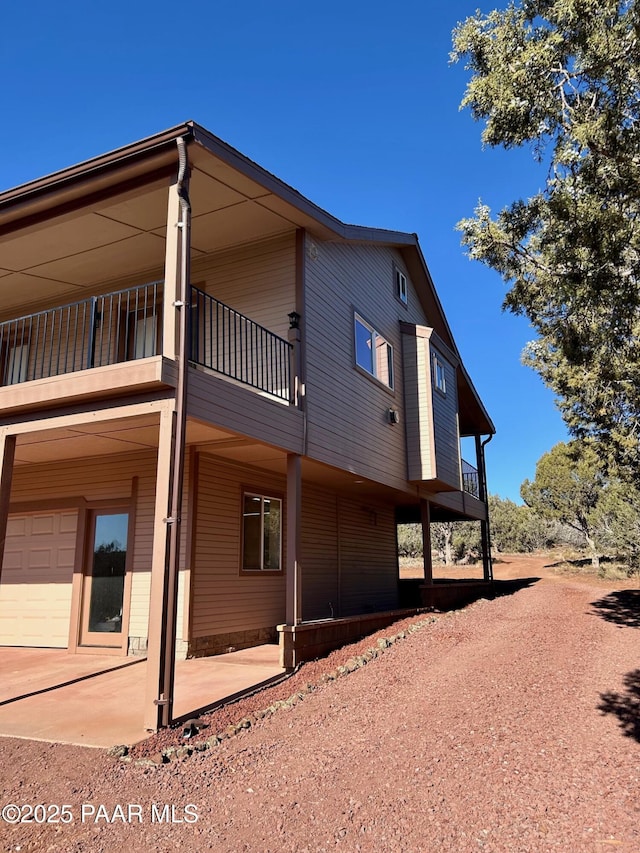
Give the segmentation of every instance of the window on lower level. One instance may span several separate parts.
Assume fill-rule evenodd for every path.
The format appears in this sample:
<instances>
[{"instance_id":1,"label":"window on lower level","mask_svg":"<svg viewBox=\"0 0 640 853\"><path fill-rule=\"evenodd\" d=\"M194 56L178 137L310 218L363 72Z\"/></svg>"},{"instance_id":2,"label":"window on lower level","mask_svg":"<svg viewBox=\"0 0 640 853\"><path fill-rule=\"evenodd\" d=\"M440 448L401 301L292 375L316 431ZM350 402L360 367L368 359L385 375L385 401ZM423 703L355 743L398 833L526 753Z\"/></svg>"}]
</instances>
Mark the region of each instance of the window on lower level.
<instances>
[{"instance_id":1,"label":"window on lower level","mask_svg":"<svg viewBox=\"0 0 640 853\"><path fill-rule=\"evenodd\" d=\"M393 349L386 339L361 317L355 313L354 318L355 348L355 356L356 364L388 387L393 389Z\"/></svg>"},{"instance_id":2,"label":"window on lower level","mask_svg":"<svg viewBox=\"0 0 640 853\"><path fill-rule=\"evenodd\" d=\"M242 559L242 571L282 571L282 565L282 502L280 498L247 492L243 492L242 540L243 544Z\"/></svg>"}]
</instances>

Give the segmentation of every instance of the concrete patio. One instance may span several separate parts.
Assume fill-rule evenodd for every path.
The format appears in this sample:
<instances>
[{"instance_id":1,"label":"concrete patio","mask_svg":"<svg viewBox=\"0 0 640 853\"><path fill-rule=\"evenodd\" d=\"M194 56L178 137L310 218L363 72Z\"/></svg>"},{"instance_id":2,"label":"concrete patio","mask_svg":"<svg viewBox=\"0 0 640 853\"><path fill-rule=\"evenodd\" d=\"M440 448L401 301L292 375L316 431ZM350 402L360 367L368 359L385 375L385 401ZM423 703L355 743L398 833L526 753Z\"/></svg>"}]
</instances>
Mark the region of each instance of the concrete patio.
<instances>
[{"instance_id":1,"label":"concrete patio","mask_svg":"<svg viewBox=\"0 0 640 853\"><path fill-rule=\"evenodd\" d=\"M150 734L142 727L146 660L108 656L71 655L64 649L0 648L0 735L97 747L136 743ZM283 675L285 671L279 665L278 645L265 645L213 657L177 661L174 717L182 717L229 697L243 693Z\"/></svg>"}]
</instances>

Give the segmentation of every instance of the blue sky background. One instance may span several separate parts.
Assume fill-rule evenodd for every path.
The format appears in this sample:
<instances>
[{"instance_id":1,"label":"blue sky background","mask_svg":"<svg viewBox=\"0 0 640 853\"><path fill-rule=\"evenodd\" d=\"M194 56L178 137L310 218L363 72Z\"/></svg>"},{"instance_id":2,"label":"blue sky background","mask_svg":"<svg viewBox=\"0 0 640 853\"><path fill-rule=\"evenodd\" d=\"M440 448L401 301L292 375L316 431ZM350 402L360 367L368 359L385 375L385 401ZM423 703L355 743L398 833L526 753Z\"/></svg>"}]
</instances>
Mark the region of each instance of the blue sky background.
<instances>
[{"instance_id":1,"label":"blue sky background","mask_svg":"<svg viewBox=\"0 0 640 853\"><path fill-rule=\"evenodd\" d=\"M246 0L240 4L195 0L187 4L142 0L96 4L71 0L56 4L33 0L22 4L5 4L0 14L0 81L2 131L0 135L0 189L6 189L193 118L345 222L417 233L464 362L499 431L486 451L490 491L518 501L521 480L534 477L536 459L567 435L551 395L534 373L520 364L521 347L533 336L526 321L501 312L505 288L497 275L465 257L454 224L470 214L480 198L496 211L517 197L533 195L546 176L529 151L482 150L479 125L458 108L468 76L463 67L449 65L452 29L479 7L484 13L505 3L479 0L449 0L445 3L329 0L320 5L288 0Z\"/></svg>"}]
</instances>

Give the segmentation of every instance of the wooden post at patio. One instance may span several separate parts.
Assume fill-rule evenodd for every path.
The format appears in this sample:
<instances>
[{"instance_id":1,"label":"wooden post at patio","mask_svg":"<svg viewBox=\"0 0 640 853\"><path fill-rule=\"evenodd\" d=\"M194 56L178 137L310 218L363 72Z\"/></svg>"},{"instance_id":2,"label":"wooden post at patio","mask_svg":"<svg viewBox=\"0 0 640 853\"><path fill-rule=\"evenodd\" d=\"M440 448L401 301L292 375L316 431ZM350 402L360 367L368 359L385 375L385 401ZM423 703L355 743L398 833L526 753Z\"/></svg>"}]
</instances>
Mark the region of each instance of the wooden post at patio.
<instances>
[{"instance_id":1,"label":"wooden post at patio","mask_svg":"<svg viewBox=\"0 0 640 853\"><path fill-rule=\"evenodd\" d=\"M429 500L421 499L420 504L423 545L423 559L425 584L433 585L433 574L431 552L430 510Z\"/></svg>"},{"instance_id":2,"label":"wooden post at patio","mask_svg":"<svg viewBox=\"0 0 640 853\"><path fill-rule=\"evenodd\" d=\"M180 221L180 201L179 200L177 181L170 186L168 196L167 221L167 230L165 254L165 270L163 296L163 314L162 355L171 360L175 360L177 356L177 336L175 303L180 299L180 229L178 225Z\"/></svg>"},{"instance_id":3,"label":"wooden post at patio","mask_svg":"<svg viewBox=\"0 0 640 853\"><path fill-rule=\"evenodd\" d=\"M170 511L171 480L172 474L172 452L175 428L175 414L170 400L160 415L156 478L156 489L151 570L151 583L149 605L147 668L143 724L146 729L153 731L168 724L170 713L169 702L171 698L164 694L164 663L166 644L166 627L162 618L167 594L167 564L169 557L169 533L167 521Z\"/></svg>"},{"instance_id":4,"label":"wooden post at patio","mask_svg":"<svg viewBox=\"0 0 640 853\"><path fill-rule=\"evenodd\" d=\"M2 431L0 435L0 554L0 579L1 577L9 509L16 440L16 436Z\"/></svg>"},{"instance_id":5,"label":"wooden post at patio","mask_svg":"<svg viewBox=\"0 0 640 853\"><path fill-rule=\"evenodd\" d=\"M286 531L287 554L286 561L286 625L297 625L301 620L300 546L301 496L301 457L296 454L287 454L287 493L286 510L287 514Z\"/></svg>"}]
</instances>

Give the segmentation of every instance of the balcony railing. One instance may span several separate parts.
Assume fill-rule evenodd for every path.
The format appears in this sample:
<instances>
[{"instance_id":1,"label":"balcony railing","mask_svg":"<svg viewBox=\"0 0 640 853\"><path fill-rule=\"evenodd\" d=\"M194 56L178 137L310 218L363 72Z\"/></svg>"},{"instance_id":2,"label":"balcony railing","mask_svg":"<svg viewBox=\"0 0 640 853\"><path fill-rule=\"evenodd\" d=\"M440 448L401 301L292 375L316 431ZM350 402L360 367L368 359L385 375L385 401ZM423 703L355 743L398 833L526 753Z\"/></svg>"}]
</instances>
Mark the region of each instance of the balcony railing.
<instances>
[{"instance_id":1,"label":"balcony railing","mask_svg":"<svg viewBox=\"0 0 640 853\"><path fill-rule=\"evenodd\" d=\"M191 361L286 401L290 400L290 362L291 344L203 291L191 287Z\"/></svg>"},{"instance_id":2,"label":"balcony railing","mask_svg":"<svg viewBox=\"0 0 640 853\"><path fill-rule=\"evenodd\" d=\"M474 497L479 498L479 483L478 470L465 460L462 458L462 468L463 490Z\"/></svg>"},{"instance_id":3,"label":"balcony railing","mask_svg":"<svg viewBox=\"0 0 640 853\"><path fill-rule=\"evenodd\" d=\"M40 379L149 356L157 353L160 347L161 283L155 283L88 299L5 322L0 325L0 380L2 385L12 385L21 382Z\"/></svg>"},{"instance_id":4,"label":"balcony railing","mask_svg":"<svg viewBox=\"0 0 640 853\"><path fill-rule=\"evenodd\" d=\"M6 386L157 355L162 353L162 281L96 297L0 323L0 384ZM251 387L289 401L290 385L290 344L258 324L196 288L192 286L190 315L191 361Z\"/></svg>"}]
</instances>

